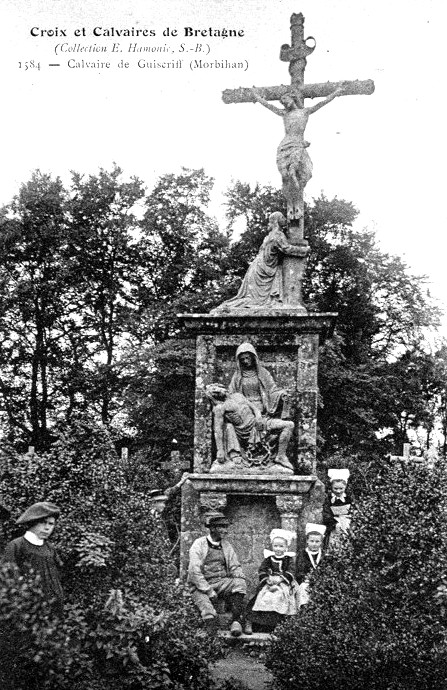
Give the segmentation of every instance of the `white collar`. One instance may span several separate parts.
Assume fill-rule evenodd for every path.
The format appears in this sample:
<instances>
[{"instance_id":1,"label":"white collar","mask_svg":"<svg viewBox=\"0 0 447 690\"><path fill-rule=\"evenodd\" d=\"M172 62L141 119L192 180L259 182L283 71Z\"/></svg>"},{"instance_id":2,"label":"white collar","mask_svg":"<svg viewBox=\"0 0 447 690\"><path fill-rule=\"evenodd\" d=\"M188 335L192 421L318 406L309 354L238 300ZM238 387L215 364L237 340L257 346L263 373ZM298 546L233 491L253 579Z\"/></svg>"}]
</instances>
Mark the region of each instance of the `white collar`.
<instances>
[{"instance_id":1,"label":"white collar","mask_svg":"<svg viewBox=\"0 0 447 690\"><path fill-rule=\"evenodd\" d=\"M29 542L34 545L38 546L42 546L44 544L44 540L37 537L34 533L30 531L26 531L24 538Z\"/></svg>"},{"instance_id":2,"label":"white collar","mask_svg":"<svg viewBox=\"0 0 447 690\"><path fill-rule=\"evenodd\" d=\"M266 549L264 549L264 558L273 557L278 560L281 560L286 556L294 557L295 556L295 552L291 551L286 551L283 556L279 559L280 558L276 557L273 551Z\"/></svg>"},{"instance_id":3,"label":"white collar","mask_svg":"<svg viewBox=\"0 0 447 690\"><path fill-rule=\"evenodd\" d=\"M334 494L332 494L331 501L333 503L336 501L334 500L339 500L346 501L346 494L345 492L340 495L339 496Z\"/></svg>"},{"instance_id":4,"label":"white collar","mask_svg":"<svg viewBox=\"0 0 447 690\"><path fill-rule=\"evenodd\" d=\"M215 546L221 546L222 542L223 541L213 541L209 535L206 537L210 544L214 545Z\"/></svg>"},{"instance_id":5,"label":"white collar","mask_svg":"<svg viewBox=\"0 0 447 690\"><path fill-rule=\"evenodd\" d=\"M322 556L322 552L321 547L318 552L312 552L306 547L305 551L308 553L311 563L314 568L318 565L320 561ZM314 561L314 556L316 556L316 557Z\"/></svg>"}]
</instances>

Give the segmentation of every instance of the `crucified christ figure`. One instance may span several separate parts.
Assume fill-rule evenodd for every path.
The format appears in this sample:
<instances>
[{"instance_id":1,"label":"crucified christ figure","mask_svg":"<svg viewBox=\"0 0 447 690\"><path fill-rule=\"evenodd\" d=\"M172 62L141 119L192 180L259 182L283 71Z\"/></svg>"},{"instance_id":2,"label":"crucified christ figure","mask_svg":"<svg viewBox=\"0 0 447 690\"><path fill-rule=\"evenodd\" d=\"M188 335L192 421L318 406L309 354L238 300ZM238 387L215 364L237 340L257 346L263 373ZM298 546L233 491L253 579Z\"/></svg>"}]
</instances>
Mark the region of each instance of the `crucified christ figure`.
<instances>
[{"instance_id":1,"label":"crucified christ figure","mask_svg":"<svg viewBox=\"0 0 447 690\"><path fill-rule=\"evenodd\" d=\"M292 91L288 92L281 96L279 100L284 107L279 108L271 104L261 96L260 90L253 86L252 92L254 100L284 119L285 135L277 148L277 166L282 178L283 192L288 204L288 209L294 218L300 218L303 213L303 189L312 177L312 162L306 149L311 144L303 139L309 116L339 96L344 94L344 85L342 81L339 86L327 97L323 100L310 107L301 107L302 97Z\"/></svg>"}]
</instances>

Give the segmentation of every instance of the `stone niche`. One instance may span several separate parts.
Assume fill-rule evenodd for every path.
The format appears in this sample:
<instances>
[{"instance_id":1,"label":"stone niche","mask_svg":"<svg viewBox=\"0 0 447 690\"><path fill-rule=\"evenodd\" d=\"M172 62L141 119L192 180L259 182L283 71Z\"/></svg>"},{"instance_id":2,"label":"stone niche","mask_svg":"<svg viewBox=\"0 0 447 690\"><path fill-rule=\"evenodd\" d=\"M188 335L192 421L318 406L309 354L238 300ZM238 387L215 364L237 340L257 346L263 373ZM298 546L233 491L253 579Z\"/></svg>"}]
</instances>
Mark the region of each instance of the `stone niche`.
<instances>
[{"instance_id":1,"label":"stone niche","mask_svg":"<svg viewBox=\"0 0 447 690\"><path fill-rule=\"evenodd\" d=\"M195 538L207 532L202 521L207 512L218 510L224 513L230 521L229 538L237 552L249 581L249 589L252 593L257 583L257 570L269 545L268 536L273 527L282 527L292 531L298 536L293 548L302 548L304 544L304 529L306 522L320 522L324 493L323 486L316 476L317 407L318 403L318 347L334 324L335 314L318 314L312 315L283 311L264 315L180 315L182 323L196 338L195 426L194 435L194 472L183 486L182 501L181 570L185 576L189 549ZM228 386L235 369L236 348L243 342L250 342L256 349L259 359L272 375L276 383L290 392L290 418L296 425L286 453L294 469L290 474L277 473L254 467L242 473L226 473L223 464L221 473L209 473L216 453L213 435L213 422L211 406L205 394L205 387L213 382Z\"/></svg>"}]
</instances>

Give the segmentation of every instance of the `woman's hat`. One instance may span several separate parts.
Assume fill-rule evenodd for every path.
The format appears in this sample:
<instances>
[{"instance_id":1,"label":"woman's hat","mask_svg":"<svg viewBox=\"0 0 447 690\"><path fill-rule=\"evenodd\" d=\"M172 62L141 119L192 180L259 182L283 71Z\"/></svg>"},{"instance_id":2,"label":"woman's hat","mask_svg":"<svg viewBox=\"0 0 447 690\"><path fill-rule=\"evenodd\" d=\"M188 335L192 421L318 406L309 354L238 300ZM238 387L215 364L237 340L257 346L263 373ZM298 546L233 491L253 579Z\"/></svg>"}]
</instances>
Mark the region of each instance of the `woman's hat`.
<instances>
[{"instance_id":1,"label":"woman's hat","mask_svg":"<svg viewBox=\"0 0 447 690\"><path fill-rule=\"evenodd\" d=\"M307 523L306 525L305 532L307 536L309 533L316 532L324 536L324 535L326 531L326 526L321 524L311 523Z\"/></svg>"},{"instance_id":2,"label":"woman's hat","mask_svg":"<svg viewBox=\"0 0 447 690\"><path fill-rule=\"evenodd\" d=\"M335 480L342 480L347 483L350 475L350 472L348 468L333 468L328 470L328 476L331 482Z\"/></svg>"},{"instance_id":3,"label":"woman's hat","mask_svg":"<svg viewBox=\"0 0 447 690\"><path fill-rule=\"evenodd\" d=\"M41 520L52 516L56 517L60 515L60 511L59 507L52 503L48 502L37 502L26 509L24 513L16 520L16 524L24 524Z\"/></svg>"}]
</instances>

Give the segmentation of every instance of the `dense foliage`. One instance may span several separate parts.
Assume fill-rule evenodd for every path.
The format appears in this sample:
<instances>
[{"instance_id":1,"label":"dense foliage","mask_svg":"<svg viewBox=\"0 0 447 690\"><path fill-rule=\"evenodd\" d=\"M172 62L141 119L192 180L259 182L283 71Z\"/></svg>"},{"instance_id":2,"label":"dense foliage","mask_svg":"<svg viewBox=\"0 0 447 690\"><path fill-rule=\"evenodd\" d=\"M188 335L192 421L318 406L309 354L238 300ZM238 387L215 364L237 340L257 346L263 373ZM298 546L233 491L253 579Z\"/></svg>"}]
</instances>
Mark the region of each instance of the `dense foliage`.
<instances>
[{"instance_id":1,"label":"dense foliage","mask_svg":"<svg viewBox=\"0 0 447 690\"><path fill-rule=\"evenodd\" d=\"M194 347L175 319L180 312L205 312L235 293L264 236L269 212L284 208L279 190L235 182L227 192L227 227L221 230L209 212L213 181L200 169L162 176L149 193L136 177L126 181L119 167L87 177L74 173L68 189L56 178L36 172L0 214L0 404L3 431L18 450L33 444L40 452L50 448L57 425L84 410L115 430L117 440L132 440L134 450L142 449L155 469L169 450L173 436L179 440L183 454L191 454L194 374ZM320 455L323 459L340 452L365 459L400 450L410 431L421 430L423 443L429 444L436 426L445 428L445 346L432 353L424 337L437 326L438 311L428 294L423 277L412 276L400 258L382 253L372 231L353 229L358 212L350 201L320 197L306 207L305 228L311 247L303 288L309 310L338 312L336 332L321 351L320 370L321 407L319 417Z\"/></svg>"},{"instance_id":2,"label":"dense foliage","mask_svg":"<svg viewBox=\"0 0 447 690\"><path fill-rule=\"evenodd\" d=\"M208 663L219 653L219 645L201 628L198 614L189 597L177 580L177 572L170 556L171 547L163 521L148 511L146 496L147 484L129 482L106 429L81 416L59 435L48 454L19 455L12 449L3 450L1 458L2 477L0 491L14 508L13 519L31 502L45 499L57 503L62 509L54 540L65 564L62 579L67 600L65 620L61 623L53 620L40 595L38 583L20 578L5 565L0 574L0 628L4 633L0 640L3 680L18 690L51 689L93 690L130 688L137 690L171 687L177 690L209 688ZM12 519L8 527L9 537L15 536Z\"/></svg>"},{"instance_id":3,"label":"dense foliage","mask_svg":"<svg viewBox=\"0 0 447 690\"><path fill-rule=\"evenodd\" d=\"M281 629L271 651L268 663L281 690L291 690L298 687L304 690L338 690L341 686L347 689L383 690L441 690L447 683L447 616L443 606L447 573L447 553L445 463L441 461L432 467L414 462L404 463L387 460L382 462L378 476L371 484L370 495L363 498L355 512L350 536L329 551L312 577L310 602L299 615Z\"/></svg>"}]
</instances>

